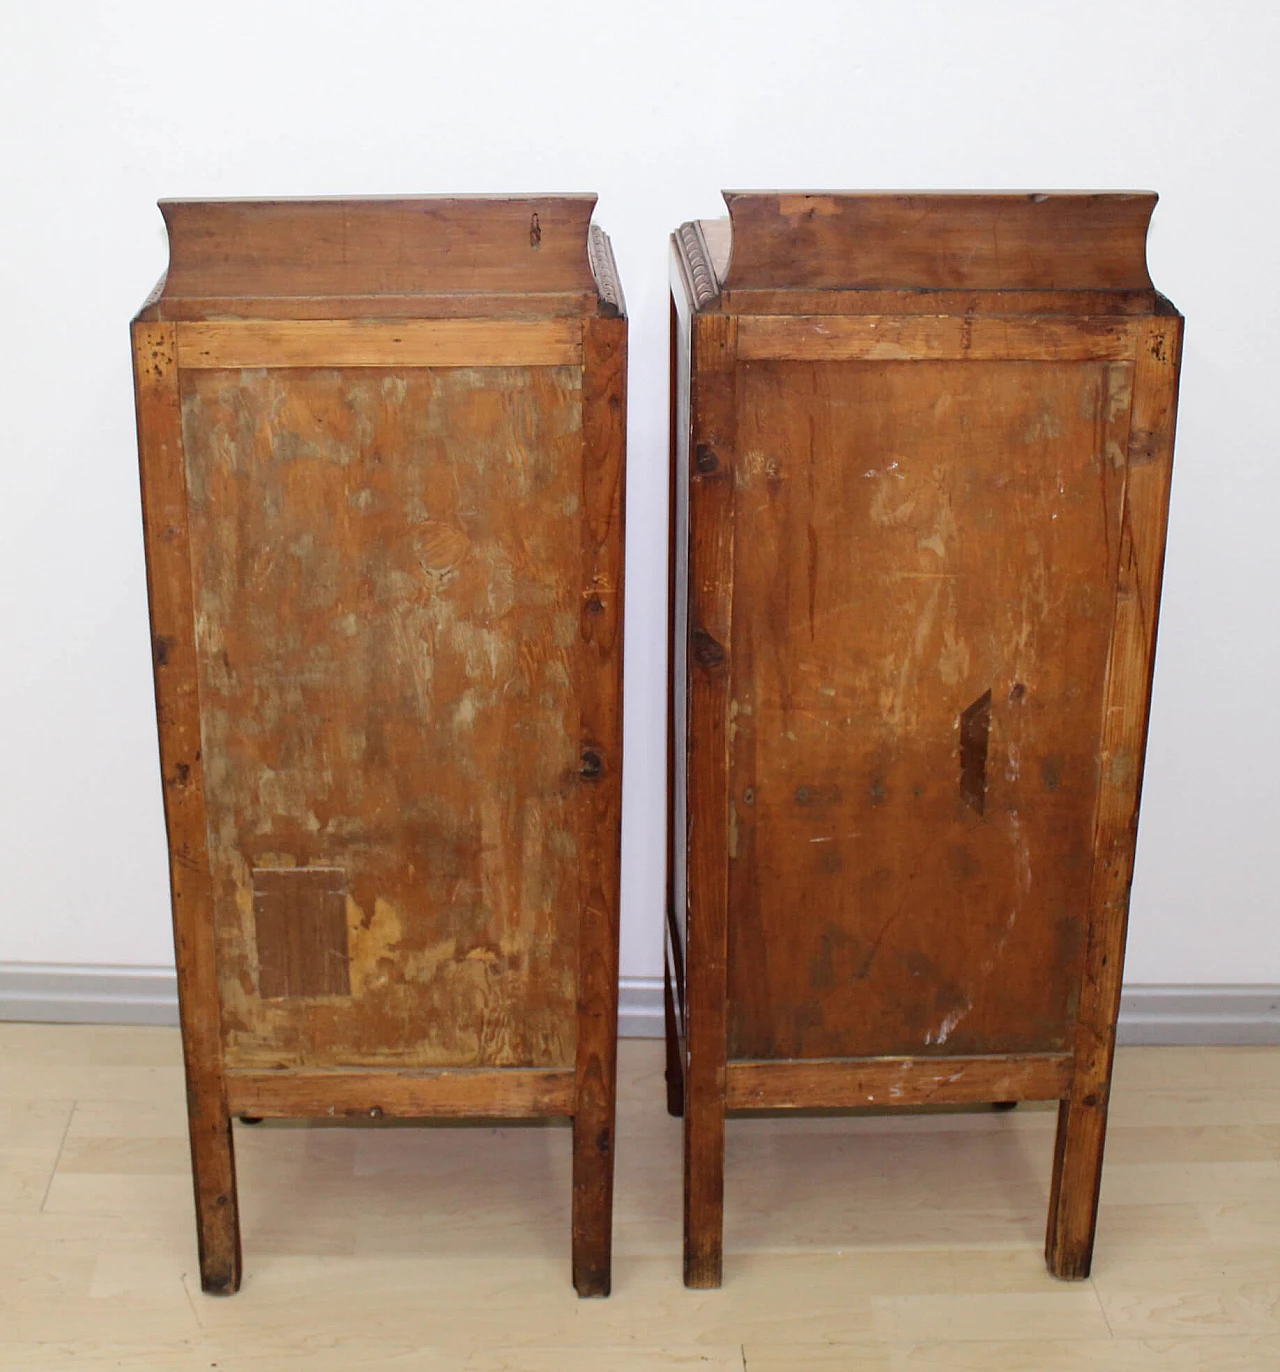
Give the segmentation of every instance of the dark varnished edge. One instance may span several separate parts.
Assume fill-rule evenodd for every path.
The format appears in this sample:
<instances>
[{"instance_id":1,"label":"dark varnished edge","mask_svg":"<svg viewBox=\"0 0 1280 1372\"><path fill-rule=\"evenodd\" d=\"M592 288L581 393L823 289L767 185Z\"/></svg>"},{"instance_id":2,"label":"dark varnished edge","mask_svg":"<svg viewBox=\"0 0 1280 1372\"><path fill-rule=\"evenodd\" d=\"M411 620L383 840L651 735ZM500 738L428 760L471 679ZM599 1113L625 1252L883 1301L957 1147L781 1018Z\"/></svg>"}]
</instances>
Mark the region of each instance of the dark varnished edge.
<instances>
[{"instance_id":1,"label":"dark varnished edge","mask_svg":"<svg viewBox=\"0 0 1280 1372\"><path fill-rule=\"evenodd\" d=\"M599 225L591 224L588 236L588 256L597 289L599 315L609 318L626 317L625 301L610 237Z\"/></svg>"},{"instance_id":2,"label":"dark varnished edge","mask_svg":"<svg viewBox=\"0 0 1280 1372\"><path fill-rule=\"evenodd\" d=\"M787 289L872 290L974 290L996 294L1002 291L1154 291L1146 263L1146 238L1158 195L1149 191L978 192L974 191L773 191L723 191L731 222L732 248L719 282L726 292ZM945 231L948 220L959 233L971 222L976 232L986 219L995 227L1003 214L1016 244L1018 231L1035 219L1042 261L1053 259L1055 241L1080 245L1078 216L1097 205L1111 223L1099 226L1096 253L1100 279L1046 284L1011 277L996 284L922 278L915 258L921 254L920 221L931 212ZM802 224L811 236L804 259L828 278L817 283L801 274L791 277L792 257L768 270L768 242L793 237ZM849 255L850 242L866 243L868 257L883 262L875 280L860 280ZM1083 270L1064 253L1064 271L1070 276Z\"/></svg>"}]
</instances>

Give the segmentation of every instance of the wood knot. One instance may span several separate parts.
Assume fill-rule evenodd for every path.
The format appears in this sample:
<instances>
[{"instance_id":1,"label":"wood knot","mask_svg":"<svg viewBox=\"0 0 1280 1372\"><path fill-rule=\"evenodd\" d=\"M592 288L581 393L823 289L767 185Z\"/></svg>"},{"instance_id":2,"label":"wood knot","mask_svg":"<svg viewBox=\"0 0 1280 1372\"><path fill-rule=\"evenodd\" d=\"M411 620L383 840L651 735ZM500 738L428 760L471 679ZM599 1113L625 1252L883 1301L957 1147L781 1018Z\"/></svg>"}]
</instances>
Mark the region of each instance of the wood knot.
<instances>
[{"instance_id":1,"label":"wood knot","mask_svg":"<svg viewBox=\"0 0 1280 1372\"><path fill-rule=\"evenodd\" d=\"M695 458L695 470L701 474L710 474L718 470L720 464L717 453L707 444L699 444L696 449Z\"/></svg>"},{"instance_id":2,"label":"wood knot","mask_svg":"<svg viewBox=\"0 0 1280 1372\"><path fill-rule=\"evenodd\" d=\"M580 776L585 780L596 780L603 774L603 761L599 753L592 749L585 749L581 754Z\"/></svg>"},{"instance_id":3,"label":"wood knot","mask_svg":"<svg viewBox=\"0 0 1280 1372\"><path fill-rule=\"evenodd\" d=\"M723 646L703 629L695 629L691 636L691 646L693 656L698 665L707 668L717 667L725 663L726 655Z\"/></svg>"}]
</instances>

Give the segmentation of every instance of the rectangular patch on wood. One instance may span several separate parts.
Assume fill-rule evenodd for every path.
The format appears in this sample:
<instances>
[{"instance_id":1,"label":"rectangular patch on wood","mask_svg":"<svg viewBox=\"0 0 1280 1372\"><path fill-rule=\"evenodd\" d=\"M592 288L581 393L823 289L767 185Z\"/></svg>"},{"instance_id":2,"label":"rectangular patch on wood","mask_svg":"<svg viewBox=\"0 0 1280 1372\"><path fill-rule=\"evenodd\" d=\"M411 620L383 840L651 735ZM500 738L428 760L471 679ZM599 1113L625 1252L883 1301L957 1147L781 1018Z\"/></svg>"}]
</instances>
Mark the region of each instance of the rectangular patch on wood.
<instances>
[{"instance_id":1,"label":"rectangular patch on wood","mask_svg":"<svg viewBox=\"0 0 1280 1372\"><path fill-rule=\"evenodd\" d=\"M263 999L350 994L346 913L346 872L340 867L309 868L253 869L253 897L259 972L259 994Z\"/></svg>"}]
</instances>

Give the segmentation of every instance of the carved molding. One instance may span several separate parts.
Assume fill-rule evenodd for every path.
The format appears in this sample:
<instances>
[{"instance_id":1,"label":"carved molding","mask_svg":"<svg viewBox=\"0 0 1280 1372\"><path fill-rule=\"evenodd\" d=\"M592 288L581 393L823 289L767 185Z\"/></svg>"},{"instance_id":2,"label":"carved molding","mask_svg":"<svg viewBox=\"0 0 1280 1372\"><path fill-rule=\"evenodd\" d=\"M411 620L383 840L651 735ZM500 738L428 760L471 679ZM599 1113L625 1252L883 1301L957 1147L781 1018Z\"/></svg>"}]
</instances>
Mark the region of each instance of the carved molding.
<instances>
[{"instance_id":1,"label":"carved molding","mask_svg":"<svg viewBox=\"0 0 1280 1372\"><path fill-rule=\"evenodd\" d=\"M696 308L701 308L714 302L719 296L719 286L706 242L699 224L695 221L682 224L678 231L678 238L688 271Z\"/></svg>"},{"instance_id":2,"label":"carved molding","mask_svg":"<svg viewBox=\"0 0 1280 1372\"><path fill-rule=\"evenodd\" d=\"M588 236L588 253L590 265L596 284L601 314L611 317L625 316L625 302L609 236L599 226L591 224Z\"/></svg>"}]
</instances>

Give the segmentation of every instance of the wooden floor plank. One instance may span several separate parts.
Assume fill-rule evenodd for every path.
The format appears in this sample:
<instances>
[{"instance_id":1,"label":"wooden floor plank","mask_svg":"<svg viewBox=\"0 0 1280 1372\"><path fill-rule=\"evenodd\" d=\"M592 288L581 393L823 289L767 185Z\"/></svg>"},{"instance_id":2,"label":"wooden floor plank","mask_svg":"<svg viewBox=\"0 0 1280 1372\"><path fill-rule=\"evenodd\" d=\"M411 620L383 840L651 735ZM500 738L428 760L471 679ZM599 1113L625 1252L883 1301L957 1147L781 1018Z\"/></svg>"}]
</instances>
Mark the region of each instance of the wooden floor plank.
<instances>
[{"instance_id":1,"label":"wooden floor plank","mask_svg":"<svg viewBox=\"0 0 1280 1372\"><path fill-rule=\"evenodd\" d=\"M662 1372L668 1368L905 1372L1032 1369L1036 1372L1263 1371L1280 1362L1280 1050L1121 1049L1094 1275L1086 1284L1061 1284L1045 1273L1038 1249L1056 1118L1052 1107L765 1114L728 1121L724 1288L690 1292L681 1285L680 1122L666 1115L661 1043L624 1040L620 1049L614 1286L608 1301L579 1303L566 1276L571 1132L565 1122L270 1122L237 1128L248 1261L242 1292L227 1300L200 1295L186 1162L180 1057L175 1030L0 1024L0 1369L209 1368L412 1369L416 1372Z\"/></svg>"}]
</instances>

